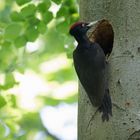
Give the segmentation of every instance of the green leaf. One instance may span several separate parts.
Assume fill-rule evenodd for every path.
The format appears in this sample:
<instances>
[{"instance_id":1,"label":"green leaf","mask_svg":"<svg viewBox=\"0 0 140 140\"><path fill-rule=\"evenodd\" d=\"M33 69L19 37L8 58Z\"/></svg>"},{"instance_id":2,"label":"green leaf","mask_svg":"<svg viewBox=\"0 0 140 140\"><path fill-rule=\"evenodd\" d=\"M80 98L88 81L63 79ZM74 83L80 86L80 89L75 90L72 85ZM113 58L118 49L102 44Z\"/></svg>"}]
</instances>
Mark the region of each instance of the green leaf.
<instances>
[{"instance_id":1,"label":"green leaf","mask_svg":"<svg viewBox=\"0 0 140 140\"><path fill-rule=\"evenodd\" d=\"M45 43L46 47L45 49L50 53L57 53L64 52L64 43L63 45L64 41L64 36L61 36L63 35L59 32L57 32L55 28L51 28L53 29L47 30L47 34L46 35L47 39ZM48 46L55 46L55 49L51 49L53 48ZM54 40L58 39L57 40L57 41Z\"/></svg>"},{"instance_id":2,"label":"green leaf","mask_svg":"<svg viewBox=\"0 0 140 140\"><path fill-rule=\"evenodd\" d=\"M42 15L44 23L46 23L46 24L52 20L53 19L53 15L52 12L46 11L48 12L46 12Z\"/></svg>"},{"instance_id":3,"label":"green leaf","mask_svg":"<svg viewBox=\"0 0 140 140\"><path fill-rule=\"evenodd\" d=\"M77 97L78 99L77 94L75 94L73 95L63 99L58 99L51 97L49 97L39 96L40 99L43 100L46 105L47 105L55 106L63 102L69 103L70 104L76 102L77 102Z\"/></svg>"},{"instance_id":4,"label":"green leaf","mask_svg":"<svg viewBox=\"0 0 140 140\"><path fill-rule=\"evenodd\" d=\"M0 125L0 139L3 140L5 139L5 136L6 130L4 126L5 126L5 124L2 120L2 123Z\"/></svg>"},{"instance_id":5,"label":"green leaf","mask_svg":"<svg viewBox=\"0 0 140 140\"><path fill-rule=\"evenodd\" d=\"M63 5L68 6L72 6L70 5L76 4L75 1L76 0L65 0L64 2L63 0Z\"/></svg>"},{"instance_id":6,"label":"green leaf","mask_svg":"<svg viewBox=\"0 0 140 140\"><path fill-rule=\"evenodd\" d=\"M70 48L73 48L74 45L73 44L67 48L65 48L65 53L66 51L67 58L71 58L69 59L73 58L73 50Z\"/></svg>"},{"instance_id":7,"label":"green leaf","mask_svg":"<svg viewBox=\"0 0 140 140\"><path fill-rule=\"evenodd\" d=\"M3 42L2 45L3 47L7 47L7 48L11 46L11 42L7 41Z\"/></svg>"},{"instance_id":8,"label":"green leaf","mask_svg":"<svg viewBox=\"0 0 140 140\"><path fill-rule=\"evenodd\" d=\"M56 99L51 97L47 97L45 98L44 96L44 99L42 98L45 102L45 104L49 105L54 106L58 105L61 101L60 99Z\"/></svg>"},{"instance_id":9,"label":"green leaf","mask_svg":"<svg viewBox=\"0 0 140 140\"><path fill-rule=\"evenodd\" d=\"M69 12L69 10L67 6L61 6L61 7L57 13L57 17L67 17L69 14L68 10Z\"/></svg>"},{"instance_id":10,"label":"green leaf","mask_svg":"<svg viewBox=\"0 0 140 140\"><path fill-rule=\"evenodd\" d=\"M20 72L22 74L24 74L26 68L24 64L20 64L19 66L18 64L17 71Z\"/></svg>"},{"instance_id":11,"label":"green leaf","mask_svg":"<svg viewBox=\"0 0 140 140\"><path fill-rule=\"evenodd\" d=\"M1 5L3 8L0 10L0 22L2 22L6 23L10 22L9 15L11 11L11 8L9 4L9 7L7 3L9 2L6 2L4 7L4 4L3 7L2 5L1 2L2 0L0 0L0 7Z\"/></svg>"},{"instance_id":12,"label":"green leaf","mask_svg":"<svg viewBox=\"0 0 140 140\"><path fill-rule=\"evenodd\" d=\"M59 4L60 4L62 0L52 0L54 3Z\"/></svg>"},{"instance_id":13,"label":"green leaf","mask_svg":"<svg viewBox=\"0 0 140 140\"><path fill-rule=\"evenodd\" d=\"M28 112L24 113L25 114L21 117L23 118L19 120L20 127L21 125L23 130L25 127L27 132L28 131L32 130L33 133L34 130L38 131L39 130L43 130L43 127L41 119L38 111L34 112L30 112L32 111ZM24 140L26 139L21 139Z\"/></svg>"},{"instance_id":14,"label":"green leaf","mask_svg":"<svg viewBox=\"0 0 140 140\"><path fill-rule=\"evenodd\" d=\"M31 16L34 16L36 11L36 8L34 4L30 4L26 6L27 7L22 8L20 14L21 12L21 15L25 18L27 18Z\"/></svg>"},{"instance_id":15,"label":"green leaf","mask_svg":"<svg viewBox=\"0 0 140 140\"><path fill-rule=\"evenodd\" d=\"M22 5L27 3L31 1L32 0L16 0L16 3L21 6Z\"/></svg>"},{"instance_id":16,"label":"green leaf","mask_svg":"<svg viewBox=\"0 0 140 140\"><path fill-rule=\"evenodd\" d=\"M18 37L14 40L16 41L14 42L16 47L19 48L25 46L27 41L26 37L23 35Z\"/></svg>"},{"instance_id":17,"label":"green leaf","mask_svg":"<svg viewBox=\"0 0 140 140\"><path fill-rule=\"evenodd\" d=\"M66 33L66 35L69 31L69 24L65 21L61 23L56 26L57 30L62 33Z\"/></svg>"},{"instance_id":18,"label":"green leaf","mask_svg":"<svg viewBox=\"0 0 140 140\"><path fill-rule=\"evenodd\" d=\"M47 1L39 3L37 7L38 11L41 12L46 12L49 8L51 6L51 2L48 0Z\"/></svg>"},{"instance_id":19,"label":"green leaf","mask_svg":"<svg viewBox=\"0 0 140 140\"><path fill-rule=\"evenodd\" d=\"M70 14L77 13L78 11L77 12L77 7L74 5L73 5L69 7L69 10Z\"/></svg>"},{"instance_id":20,"label":"green leaf","mask_svg":"<svg viewBox=\"0 0 140 140\"><path fill-rule=\"evenodd\" d=\"M8 89L13 87L16 83L15 79L12 73L7 73L5 79L5 83L3 87L3 89Z\"/></svg>"},{"instance_id":21,"label":"green leaf","mask_svg":"<svg viewBox=\"0 0 140 140\"><path fill-rule=\"evenodd\" d=\"M0 108L1 108L6 105L7 102L6 101L3 96L0 95Z\"/></svg>"},{"instance_id":22,"label":"green leaf","mask_svg":"<svg viewBox=\"0 0 140 140\"><path fill-rule=\"evenodd\" d=\"M73 72L70 68L71 64L69 67L65 68L54 73L52 73L48 75L47 76L47 80L52 81L56 81L60 83L58 84L62 84L66 81L69 81L74 79L74 78L73 74L72 76Z\"/></svg>"},{"instance_id":23,"label":"green leaf","mask_svg":"<svg viewBox=\"0 0 140 140\"><path fill-rule=\"evenodd\" d=\"M27 19L28 24L30 24L32 26L36 25L41 21L39 19L34 16L31 17Z\"/></svg>"},{"instance_id":24,"label":"green leaf","mask_svg":"<svg viewBox=\"0 0 140 140\"><path fill-rule=\"evenodd\" d=\"M16 100L16 96L12 94L8 96L10 98L10 102L12 107L16 107L17 105Z\"/></svg>"},{"instance_id":25,"label":"green leaf","mask_svg":"<svg viewBox=\"0 0 140 140\"><path fill-rule=\"evenodd\" d=\"M69 97L63 100L67 103L72 103L77 102L78 98L77 94L74 95Z\"/></svg>"},{"instance_id":26,"label":"green leaf","mask_svg":"<svg viewBox=\"0 0 140 140\"><path fill-rule=\"evenodd\" d=\"M31 27L31 26L27 28L26 34L27 40L32 42L36 40L39 34L39 33L36 26Z\"/></svg>"},{"instance_id":27,"label":"green leaf","mask_svg":"<svg viewBox=\"0 0 140 140\"><path fill-rule=\"evenodd\" d=\"M22 14L16 11L15 11L11 13L10 16L13 22L14 21L23 21L24 20L22 16L20 15Z\"/></svg>"},{"instance_id":28,"label":"green leaf","mask_svg":"<svg viewBox=\"0 0 140 140\"><path fill-rule=\"evenodd\" d=\"M16 23L13 23L9 25L5 30L5 39L11 39L12 40L19 36L21 32L21 28L22 29L20 24Z\"/></svg>"},{"instance_id":29,"label":"green leaf","mask_svg":"<svg viewBox=\"0 0 140 140\"><path fill-rule=\"evenodd\" d=\"M70 19L70 23L73 23L78 21L79 19L79 14L77 13L75 13L71 15Z\"/></svg>"},{"instance_id":30,"label":"green leaf","mask_svg":"<svg viewBox=\"0 0 140 140\"><path fill-rule=\"evenodd\" d=\"M37 26L39 32L43 34L44 33L46 32L46 25L42 22L40 22Z\"/></svg>"},{"instance_id":31,"label":"green leaf","mask_svg":"<svg viewBox=\"0 0 140 140\"><path fill-rule=\"evenodd\" d=\"M66 52L68 58L72 58L73 54L73 50L75 49L74 40L74 39L69 36L65 37L64 43L65 43L66 46L67 44L67 48L65 48L65 52Z\"/></svg>"}]
</instances>

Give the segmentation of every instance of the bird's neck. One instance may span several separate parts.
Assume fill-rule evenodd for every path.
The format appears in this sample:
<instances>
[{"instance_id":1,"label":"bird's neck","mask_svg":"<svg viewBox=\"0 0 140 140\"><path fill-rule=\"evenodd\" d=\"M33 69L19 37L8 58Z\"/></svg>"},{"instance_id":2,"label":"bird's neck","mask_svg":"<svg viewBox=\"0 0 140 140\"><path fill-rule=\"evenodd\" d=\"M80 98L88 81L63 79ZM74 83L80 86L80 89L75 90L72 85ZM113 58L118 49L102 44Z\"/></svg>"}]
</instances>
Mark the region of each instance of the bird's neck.
<instances>
[{"instance_id":1,"label":"bird's neck","mask_svg":"<svg viewBox=\"0 0 140 140\"><path fill-rule=\"evenodd\" d=\"M78 43L78 45L85 47L88 47L90 43L90 42L87 36L85 35L81 35L83 36L79 36L75 37L75 38Z\"/></svg>"}]
</instances>

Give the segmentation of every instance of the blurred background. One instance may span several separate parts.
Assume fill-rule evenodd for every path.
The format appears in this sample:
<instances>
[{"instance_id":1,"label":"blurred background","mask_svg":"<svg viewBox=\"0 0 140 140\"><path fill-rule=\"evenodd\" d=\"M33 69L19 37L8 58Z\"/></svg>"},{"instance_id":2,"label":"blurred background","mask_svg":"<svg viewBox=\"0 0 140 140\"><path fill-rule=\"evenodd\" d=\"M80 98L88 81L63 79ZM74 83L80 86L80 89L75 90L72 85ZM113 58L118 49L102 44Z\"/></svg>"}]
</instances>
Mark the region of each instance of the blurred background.
<instances>
[{"instance_id":1,"label":"blurred background","mask_svg":"<svg viewBox=\"0 0 140 140\"><path fill-rule=\"evenodd\" d=\"M72 37L69 36L69 29L70 25L79 20L78 8L78 4L76 0L0 0L0 140L77 140L77 97L78 87L76 75L74 71L72 59L72 52L75 47L75 43Z\"/></svg>"}]
</instances>

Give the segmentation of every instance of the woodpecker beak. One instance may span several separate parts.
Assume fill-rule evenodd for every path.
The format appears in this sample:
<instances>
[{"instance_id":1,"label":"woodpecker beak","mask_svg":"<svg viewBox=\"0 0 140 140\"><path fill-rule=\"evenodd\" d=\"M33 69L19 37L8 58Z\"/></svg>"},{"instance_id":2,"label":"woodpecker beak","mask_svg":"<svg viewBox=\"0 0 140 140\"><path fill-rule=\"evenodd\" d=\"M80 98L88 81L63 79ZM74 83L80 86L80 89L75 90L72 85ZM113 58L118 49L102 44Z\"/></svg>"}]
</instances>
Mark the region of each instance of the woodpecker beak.
<instances>
[{"instance_id":1,"label":"woodpecker beak","mask_svg":"<svg viewBox=\"0 0 140 140\"><path fill-rule=\"evenodd\" d=\"M94 21L92 22L91 22L86 26L90 28L92 27L98 23L98 21Z\"/></svg>"}]
</instances>

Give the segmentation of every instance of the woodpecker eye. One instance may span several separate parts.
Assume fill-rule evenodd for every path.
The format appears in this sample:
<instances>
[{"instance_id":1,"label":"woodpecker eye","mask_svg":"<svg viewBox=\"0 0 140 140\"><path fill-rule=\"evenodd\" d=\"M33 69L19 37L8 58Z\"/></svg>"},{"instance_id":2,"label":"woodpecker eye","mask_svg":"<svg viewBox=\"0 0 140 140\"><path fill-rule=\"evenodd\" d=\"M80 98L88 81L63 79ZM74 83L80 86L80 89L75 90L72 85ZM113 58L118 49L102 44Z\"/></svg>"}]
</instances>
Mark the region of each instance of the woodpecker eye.
<instances>
[{"instance_id":1,"label":"woodpecker eye","mask_svg":"<svg viewBox=\"0 0 140 140\"><path fill-rule=\"evenodd\" d=\"M85 24L83 22L82 27L85 27Z\"/></svg>"}]
</instances>

